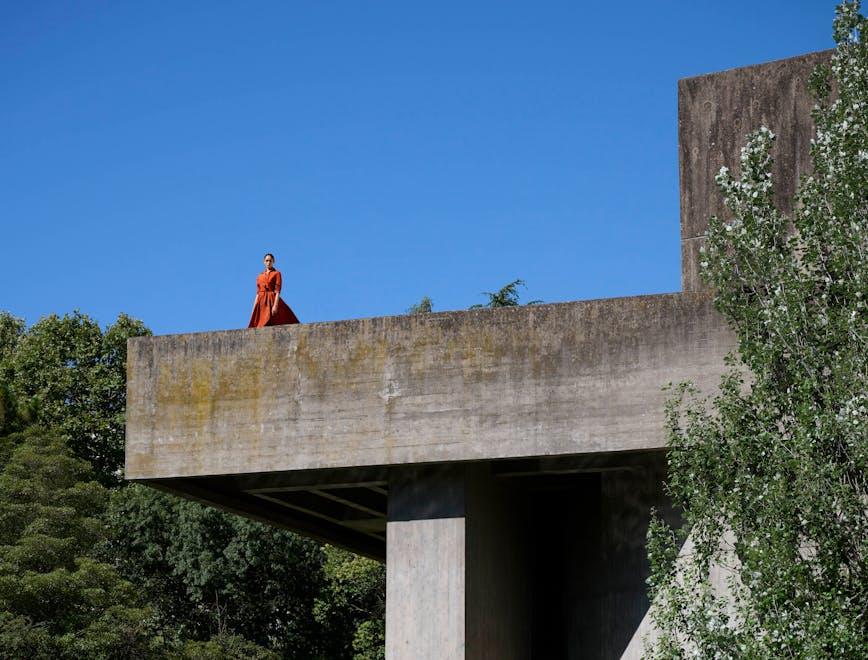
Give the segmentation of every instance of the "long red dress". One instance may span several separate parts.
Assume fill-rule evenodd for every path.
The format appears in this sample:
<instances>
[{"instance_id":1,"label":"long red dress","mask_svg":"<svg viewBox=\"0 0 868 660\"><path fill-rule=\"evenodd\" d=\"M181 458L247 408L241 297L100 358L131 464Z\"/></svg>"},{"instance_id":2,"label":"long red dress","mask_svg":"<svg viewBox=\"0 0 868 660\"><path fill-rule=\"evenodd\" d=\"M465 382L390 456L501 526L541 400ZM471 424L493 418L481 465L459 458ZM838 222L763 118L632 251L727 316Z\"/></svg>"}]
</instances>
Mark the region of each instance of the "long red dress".
<instances>
[{"instance_id":1,"label":"long red dress","mask_svg":"<svg viewBox=\"0 0 868 660\"><path fill-rule=\"evenodd\" d=\"M257 278L257 295L248 328L299 323L298 318L286 303L279 299L277 313L272 314L275 297L281 291L282 279L279 271L272 269L260 273Z\"/></svg>"}]
</instances>

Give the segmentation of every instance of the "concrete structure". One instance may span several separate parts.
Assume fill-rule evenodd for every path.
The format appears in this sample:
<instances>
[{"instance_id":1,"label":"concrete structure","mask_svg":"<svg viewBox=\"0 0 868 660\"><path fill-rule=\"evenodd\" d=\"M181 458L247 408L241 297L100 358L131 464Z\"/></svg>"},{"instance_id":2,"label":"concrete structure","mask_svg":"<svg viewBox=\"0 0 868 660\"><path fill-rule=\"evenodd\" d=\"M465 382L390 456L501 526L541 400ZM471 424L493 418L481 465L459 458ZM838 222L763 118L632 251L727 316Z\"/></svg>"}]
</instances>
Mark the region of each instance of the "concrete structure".
<instances>
[{"instance_id":1,"label":"concrete structure","mask_svg":"<svg viewBox=\"0 0 868 660\"><path fill-rule=\"evenodd\" d=\"M645 534L651 507L674 517L661 488L665 470L662 386L689 379L712 391L735 340L696 280L696 255L708 214L720 209L710 183L719 164L736 165L743 133L765 120L778 134L778 181L791 191L793 174L804 169L810 125L802 83L821 54L681 81L679 91L684 293L488 310L479 310L135 339L128 344L127 478L328 541L387 562L387 655L390 659L463 658L638 658L641 626L647 610Z\"/></svg>"},{"instance_id":2,"label":"concrete structure","mask_svg":"<svg viewBox=\"0 0 868 660\"><path fill-rule=\"evenodd\" d=\"M739 154L747 133L765 125L775 133L773 178L776 186L776 204L786 213L790 213L798 179L810 169L810 142L814 133L811 113L814 103L806 88L812 71L820 64L828 62L832 51L822 51L794 58L681 80L678 85L682 269L682 286L684 291L694 291L703 288L699 276L699 252L711 215L725 216L726 210L713 178L724 164L735 172L739 171Z\"/></svg>"}]
</instances>

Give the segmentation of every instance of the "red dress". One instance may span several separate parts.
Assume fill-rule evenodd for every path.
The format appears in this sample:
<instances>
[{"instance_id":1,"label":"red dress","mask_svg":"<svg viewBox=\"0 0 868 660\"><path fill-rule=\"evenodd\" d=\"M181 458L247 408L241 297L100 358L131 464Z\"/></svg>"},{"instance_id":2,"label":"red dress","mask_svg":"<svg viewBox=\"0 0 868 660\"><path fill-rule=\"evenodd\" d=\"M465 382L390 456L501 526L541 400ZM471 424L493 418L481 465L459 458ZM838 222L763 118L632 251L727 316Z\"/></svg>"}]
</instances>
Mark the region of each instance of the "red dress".
<instances>
[{"instance_id":1,"label":"red dress","mask_svg":"<svg viewBox=\"0 0 868 660\"><path fill-rule=\"evenodd\" d=\"M281 290L282 281L280 272L273 269L259 274L257 278L257 295L248 328L287 324L300 323L296 316L290 308L282 299L278 299L278 308L276 314L272 314L275 297Z\"/></svg>"}]
</instances>

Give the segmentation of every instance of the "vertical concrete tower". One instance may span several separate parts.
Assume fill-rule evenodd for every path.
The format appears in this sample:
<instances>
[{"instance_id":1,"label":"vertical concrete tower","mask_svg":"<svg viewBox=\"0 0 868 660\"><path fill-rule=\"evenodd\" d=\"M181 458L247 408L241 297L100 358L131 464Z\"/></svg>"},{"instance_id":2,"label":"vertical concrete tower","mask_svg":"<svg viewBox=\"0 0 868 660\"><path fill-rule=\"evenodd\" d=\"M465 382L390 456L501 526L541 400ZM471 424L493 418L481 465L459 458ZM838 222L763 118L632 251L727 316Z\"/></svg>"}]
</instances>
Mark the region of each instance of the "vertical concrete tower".
<instances>
[{"instance_id":1,"label":"vertical concrete tower","mask_svg":"<svg viewBox=\"0 0 868 660\"><path fill-rule=\"evenodd\" d=\"M664 385L687 379L712 392L735 339L698 283L697 258L709 214L724 212L712 178L721 165L736 166L745 132L765 124L778 134L775 175L782 203L792 193L797 176L807 168L811 103L804 87L811 70L828 52L680 81L679 96L683 293L132 339L128 346L127 478L354 550L387 562L387 656L389 660L639 658L647 610L645 536L651 507L674 517L661 487L665 472Z\"/></svg>"}]
</instances>

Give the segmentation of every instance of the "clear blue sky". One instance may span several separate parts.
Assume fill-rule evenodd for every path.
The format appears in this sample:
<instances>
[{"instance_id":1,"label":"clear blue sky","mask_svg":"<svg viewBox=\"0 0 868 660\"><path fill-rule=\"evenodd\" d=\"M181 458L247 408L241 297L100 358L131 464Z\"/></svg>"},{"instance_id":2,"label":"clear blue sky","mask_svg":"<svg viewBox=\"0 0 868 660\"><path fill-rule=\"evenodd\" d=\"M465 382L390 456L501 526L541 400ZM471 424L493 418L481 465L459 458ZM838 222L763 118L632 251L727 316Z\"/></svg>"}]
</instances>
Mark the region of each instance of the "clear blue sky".
<instances>
[{"instance_id":1,"label":"clear blue sky","mask_svg":"<svg viewBox=\"0 0 868 660\"><path fill-rule=\"evenodd\" d=\"M0 307L33 323L43 315L79 309L106 325L122 311L141 319L159 334L246 326L263 252L273 251L284 277L284 296L304 322L399 314L427 293L438 310L465 308L516 277L528 281L525 297L550 302L680 290L676 87L679 78L830 48L834 1L732 0L725 2L400 2L2 2L0 18Z\"/></svg>"}]
</instances>

